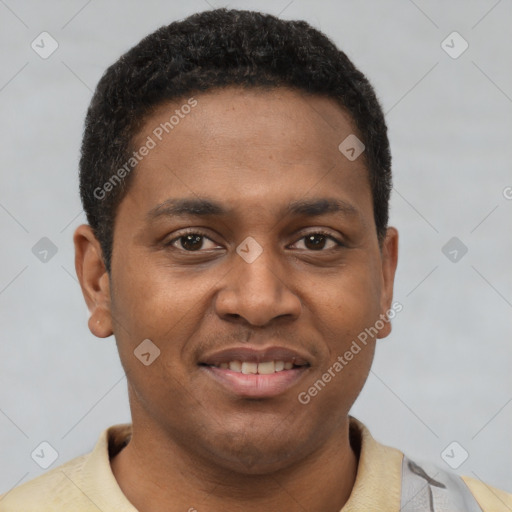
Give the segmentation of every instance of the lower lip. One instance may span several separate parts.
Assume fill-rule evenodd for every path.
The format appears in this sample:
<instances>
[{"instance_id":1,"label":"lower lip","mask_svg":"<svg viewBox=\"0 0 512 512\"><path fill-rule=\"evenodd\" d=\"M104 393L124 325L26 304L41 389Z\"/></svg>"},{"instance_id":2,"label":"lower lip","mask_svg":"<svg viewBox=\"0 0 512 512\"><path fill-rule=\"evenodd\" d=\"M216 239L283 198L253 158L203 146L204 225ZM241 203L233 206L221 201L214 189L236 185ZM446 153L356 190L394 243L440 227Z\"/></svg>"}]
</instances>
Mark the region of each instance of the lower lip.
<instances>
[{"instance_id":1,"label":"lower lip","mask_svg":"<svg viewBox=\"0 0 512 512\"><path fill-rule=\"evenodd\" d=\"M300 380L308 369L307 366L282 371L264 375L258 374L245 374L222 368L210 366L202 366L201 368L210 376L222 385L229 391L243 397L264 398L273 397L281 394L288 390Z\"/></svg>"}]
</instances>

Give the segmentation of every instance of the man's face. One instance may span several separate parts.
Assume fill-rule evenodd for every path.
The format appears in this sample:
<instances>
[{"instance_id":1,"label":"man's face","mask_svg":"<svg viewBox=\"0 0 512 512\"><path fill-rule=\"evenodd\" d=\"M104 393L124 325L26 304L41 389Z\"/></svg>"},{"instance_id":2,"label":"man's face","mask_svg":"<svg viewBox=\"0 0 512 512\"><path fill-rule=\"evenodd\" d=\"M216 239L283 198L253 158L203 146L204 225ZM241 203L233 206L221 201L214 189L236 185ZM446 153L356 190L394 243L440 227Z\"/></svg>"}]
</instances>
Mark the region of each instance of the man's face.
<instances>
[{"instance_id":1,"label":"man's face","mask_svg":"<svg viewBox=\"0 0 512 512\"><path fill-rule=\"evenodd\" d=\"M138 164L130 187L116 213L109 307L120 356L127 375L134 424L171 439L194 454L227 467L255 473L299 460L314 452L346 425L348 412L368 376L376 341L371 339L306 405L298 399L344 354L362 331L373 325L390 306L396 255L396 232L391 230L381 253L376 236L370 187L363 157L350 162L337 147L355 129L349 117L334 101L282 89L269 91L230 89L194 95L198 103L167 132L156 129L187 101L161 105L147 121L133 145L137 149L151 137L157 145ZM146 366L133 352L147 338L160 350L160 356ZM179 214L172 208L181 200L208 201L220 207ZM258 367L259 375L239 373L240 368L231 360L244 362L243 371L256 371L255 361L267 363ZM325 211L325 199L341 206L337 211ZM282 367L281 361L299 366L274 372ZM304 208L287 211L293 202ZM389 334L388 323L378 337ZM283 350L264 353L273 346ZM315 208L304 206L320 201Z\"/></svg>"}]
</instances>

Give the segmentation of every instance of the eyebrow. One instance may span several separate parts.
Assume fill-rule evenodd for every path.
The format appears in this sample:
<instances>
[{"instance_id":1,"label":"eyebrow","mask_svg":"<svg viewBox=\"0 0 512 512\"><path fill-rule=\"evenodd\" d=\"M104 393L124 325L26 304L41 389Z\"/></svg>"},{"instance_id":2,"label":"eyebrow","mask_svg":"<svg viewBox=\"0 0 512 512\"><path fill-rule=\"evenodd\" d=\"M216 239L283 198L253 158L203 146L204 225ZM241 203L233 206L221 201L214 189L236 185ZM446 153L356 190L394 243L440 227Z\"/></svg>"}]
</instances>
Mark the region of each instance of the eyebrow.
<instances>
[{"instance_id":1,"label":"eyebrow","mask_svg":"<svg viewBox=\"0 0 512 512\"><path fill-rule=\"evenodd\" d=\"M150 221L163 216L170 216L183 217L187 216L204 217L224 217L228 216L232 213L233 209L227 209L220 203L210 199L182 198L180 199L169 199L158 205L150 210L147 215L148 220ZM292 201L279 211L281 215L291 214L297 216L316 217L327 214L338 213L350 217L358 216L359 212L354 206L347 202L339 199L329 198L314 198L316 199Z\"/></svg>"}]
</instances>

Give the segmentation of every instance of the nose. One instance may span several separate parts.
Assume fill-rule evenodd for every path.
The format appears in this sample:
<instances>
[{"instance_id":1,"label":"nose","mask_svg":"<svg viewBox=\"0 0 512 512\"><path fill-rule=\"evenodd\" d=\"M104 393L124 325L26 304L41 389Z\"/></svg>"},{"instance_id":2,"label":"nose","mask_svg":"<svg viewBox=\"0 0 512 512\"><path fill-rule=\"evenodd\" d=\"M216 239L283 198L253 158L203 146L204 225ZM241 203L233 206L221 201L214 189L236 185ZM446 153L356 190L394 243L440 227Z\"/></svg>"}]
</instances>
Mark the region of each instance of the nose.
<instances>
[{"instance_id":1,"label":"nose","mask_svg":"<svg viewBox=\"0 0 512 512\"><path fill-rule=\"evenodd\" d=\"M251 263L235 253L233 267L223 278L220 289L215 298L215 309L220 318L231 321L243 319L248 323L254 326L264 326L277 320L286 318L290 320L298 318L301 312L302 304L297 294L293 291L294 287L290 280L290 273L279 260L279 255L275 254L269 249L265 248L262 253Z\"/></svg>"}]
</instances>

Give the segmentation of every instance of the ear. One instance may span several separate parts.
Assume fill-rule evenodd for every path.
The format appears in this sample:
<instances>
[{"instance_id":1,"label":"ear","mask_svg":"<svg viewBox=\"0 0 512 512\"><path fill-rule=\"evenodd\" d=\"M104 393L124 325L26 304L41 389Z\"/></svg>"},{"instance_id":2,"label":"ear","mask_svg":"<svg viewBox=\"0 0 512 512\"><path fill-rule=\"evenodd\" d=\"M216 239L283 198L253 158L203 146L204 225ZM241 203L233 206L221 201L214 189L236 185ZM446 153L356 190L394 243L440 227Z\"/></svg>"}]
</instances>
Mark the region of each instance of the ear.
<instances>
[{"instance_id":1,"label":"ear","mask_svg":"<svg viewBox=\"0 0 512 512\"><path fill-rule=\"evenodd\" d=\"M382 243L381 254L381 272L382 278L381 301L381 315L385 315L391 309L392 303L394 281L398 258L398 231L393 227L389 227L386 232L386 236ZM379 331L378 338L385 338L391 333L391 325L390 321L384 321L384 327Z\"/></svg>"},{"instance_id":2,"label":"ear","mask_svg":"<svg viewBox=\"0 0 512 512\"><path fill-rule=\"evenodd\" d=\"M75 268L90 315L88 325L91 333L100 338L104 338L113 334L112 326L109 276L103 261L101 246L92 229L89 225L81 225L76 229L73 237L75 249Z\"/></svg>"}]
</instances>

